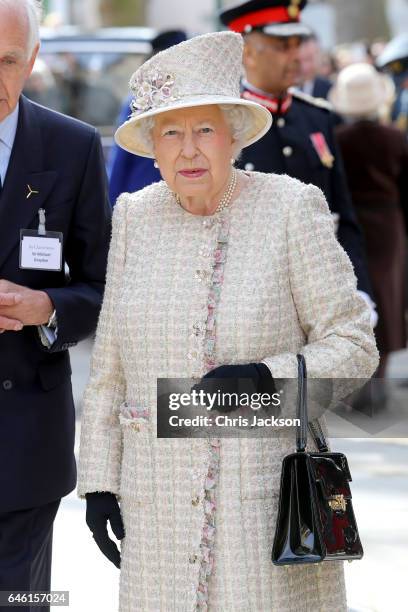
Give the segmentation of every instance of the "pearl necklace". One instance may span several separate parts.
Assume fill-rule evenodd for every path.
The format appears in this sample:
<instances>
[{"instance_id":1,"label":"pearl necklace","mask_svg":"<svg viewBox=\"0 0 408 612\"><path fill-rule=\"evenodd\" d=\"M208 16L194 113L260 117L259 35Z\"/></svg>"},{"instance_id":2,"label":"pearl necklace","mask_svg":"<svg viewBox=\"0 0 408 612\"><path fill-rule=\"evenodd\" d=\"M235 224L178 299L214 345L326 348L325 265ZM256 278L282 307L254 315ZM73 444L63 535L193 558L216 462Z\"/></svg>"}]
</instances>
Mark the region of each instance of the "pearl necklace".
<instances>
[{"instance_id":1,"label":"pearl necklace","mask_svg":"<svg viewBox=\"0 0 408 612\"><path fill-rule=\"evenodd\" d=\"M230 205L233 193L236 187L237 183L237 171L233 167L230 181L227 188L218 205L214 213L218 213L225 209ZM182 206L181 201L179 194L175 194L176 200L179 206Z\"/></svg>"}]
</instances>

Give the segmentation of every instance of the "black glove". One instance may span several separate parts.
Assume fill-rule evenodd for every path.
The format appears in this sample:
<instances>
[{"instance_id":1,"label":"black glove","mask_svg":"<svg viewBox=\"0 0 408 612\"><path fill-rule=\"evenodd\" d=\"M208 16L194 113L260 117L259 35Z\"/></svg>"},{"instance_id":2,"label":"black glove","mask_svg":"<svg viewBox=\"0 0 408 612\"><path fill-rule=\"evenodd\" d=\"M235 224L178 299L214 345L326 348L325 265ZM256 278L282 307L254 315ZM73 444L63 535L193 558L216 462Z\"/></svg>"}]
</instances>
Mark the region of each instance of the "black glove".
<instances>
[{"instance_id":1,"label":"black glove","mask_svg":"<svg viewBox=\"0 0 408 612\"><path fill-rule=\"evenodd\" d=\"M269 369L264 363L251 363L240 365L222 365L208 372L192 389L198 391L203 390L204 392L213 394L219 392L220 394L235 393L239 394L266 393L271 395L276 392L274 381ZM222 412L230 412L238 408L238 405L219 405L216 403L212 409Z\"/></svg>"},{"instance_id":2,"label":"black glove","mask_svg":"<svg viewBox=\"0 0 408 612\"><path fill-rule=\"evenodd\" d=\"M113 532L117 539L122 540L125 535L124 527L118 502L115 495L109 492L94 492L86 494L86 500L87 504L86 511L86 522L92 533L95 541L103 554L118 568L120 568L121 559L119 550L115 542L109 538L107 527L107 522L109 521Z\"/></svg>"}]
</instances>

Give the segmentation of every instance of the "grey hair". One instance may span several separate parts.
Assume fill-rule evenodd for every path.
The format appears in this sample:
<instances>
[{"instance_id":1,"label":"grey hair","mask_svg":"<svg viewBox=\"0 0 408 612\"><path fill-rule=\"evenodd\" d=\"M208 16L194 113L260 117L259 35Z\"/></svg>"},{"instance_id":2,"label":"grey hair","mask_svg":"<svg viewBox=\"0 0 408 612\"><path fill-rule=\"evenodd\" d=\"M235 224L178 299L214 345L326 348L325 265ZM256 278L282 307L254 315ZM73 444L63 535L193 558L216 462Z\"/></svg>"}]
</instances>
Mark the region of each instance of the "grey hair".
<instances>
[{"instance_id":1,"label":"grey hair","mask_svg":"<svg viewBox=\"0 0 408 612\"><path fill-rule=\"evenodd\" d=\"M219 107L223 113L230 129L234 144L234 157L237 158L242 150L250 118L250 111L243 106L236 104L221 104ZM139 131L139 136L145 147L149 152L153 153L153 141L152 132L155 122L155 117L153 116L141 120L138 127Z\"/></svg>"},{"instance_id":2,"label":"grey hair","mask_svg":"<svg viewBox=\"0 0 408 612\"><path fill-rule=\"evenodd\" d=\"M16 10L21 7L26 13L28 25L28 35L27 46L28 56L30 59L35 47L40 42L40 34L39 29L43 13L41 0L0 0L0 6Z\"/></svg>"}]
</instances>

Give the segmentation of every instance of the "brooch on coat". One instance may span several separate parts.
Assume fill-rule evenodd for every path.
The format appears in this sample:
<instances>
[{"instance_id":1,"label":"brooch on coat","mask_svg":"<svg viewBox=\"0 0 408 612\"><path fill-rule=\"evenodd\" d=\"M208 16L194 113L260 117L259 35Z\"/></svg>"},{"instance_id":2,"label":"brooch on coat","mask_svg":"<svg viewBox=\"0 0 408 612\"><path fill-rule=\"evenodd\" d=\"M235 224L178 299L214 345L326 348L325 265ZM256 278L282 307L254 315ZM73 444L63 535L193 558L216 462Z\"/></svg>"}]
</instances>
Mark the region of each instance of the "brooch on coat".
<instances>
[{"instance_id":1,"label":"brooch on coat","mask_svg":"<svg viewBox=\"0 0 408 612\"><path fill-rule=\"evenodd\" d=\"M314 148L322 164L326 167L330 169L333 167L334 157L330 150L326 140L324 134L320 132L309 134Z\"/></svg>"}]
</instances>

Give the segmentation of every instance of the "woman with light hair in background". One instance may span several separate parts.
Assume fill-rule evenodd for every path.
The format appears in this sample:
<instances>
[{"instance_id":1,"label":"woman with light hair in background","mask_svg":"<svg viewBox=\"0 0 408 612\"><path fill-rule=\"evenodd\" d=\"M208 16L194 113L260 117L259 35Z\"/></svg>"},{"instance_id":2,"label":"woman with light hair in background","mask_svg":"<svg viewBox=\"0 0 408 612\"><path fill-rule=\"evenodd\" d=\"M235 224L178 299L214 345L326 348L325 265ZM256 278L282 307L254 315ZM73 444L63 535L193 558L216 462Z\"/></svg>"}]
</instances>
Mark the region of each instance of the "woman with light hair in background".
<instances>
[{"instance_id":1,"label":"woman with light hair in background","mask_svg":"<svg viewBox=\"0 0 408 612\"><path fill-rule=\"evenodd\" d=\"M183 440L157 437L157 378L223 379L228 389L232 380L250 379L256 391L278 378L297 378L297 352L304 353L310 377L370 377L378 363L368 307L358 294L351 263L336 239L329 209L320 189L285 176L235 170L233 163L242 148L259 139L271 125L271 114L259 104L240 98L243 37L230 31L199 36L156 55L137 70L131 80L133 115L116 133L117 143L132 153L154 158L164 180L140 191L120 195L115 207L106 290L93 353L90 379L85 393L82 425L78 493L87 500L87 522L101 551L121 569L120 611L175 612L202 610L233 612L347 610L342 561L313 566L275 567L270 560L276 518L281 460L293 448L293 439L202 438ZM122 544L120 553L107 531L108 520Z\"/></svg>"},{"instance_id":2,"label":"woman with light hair in background","mask_svg":"<svg viewBox=\"0 0 408 612\"><path fill-rule=\"evenodd\" d=\"M383 125L379 119L387 113L393 101L394 87L389 77L379 73L369 64L360 63L349 66L339 73L337 83L329 96L336 110L345 120L345 124L338 127L337 134L354 206L365 237L368 266L379 317L375 332L380 355L380 365L375 376L385 378L389 353L406 348L405 289L406 232L408 225L408 144L403 134L393 126Z\"/></svg>"}]
</instances>

